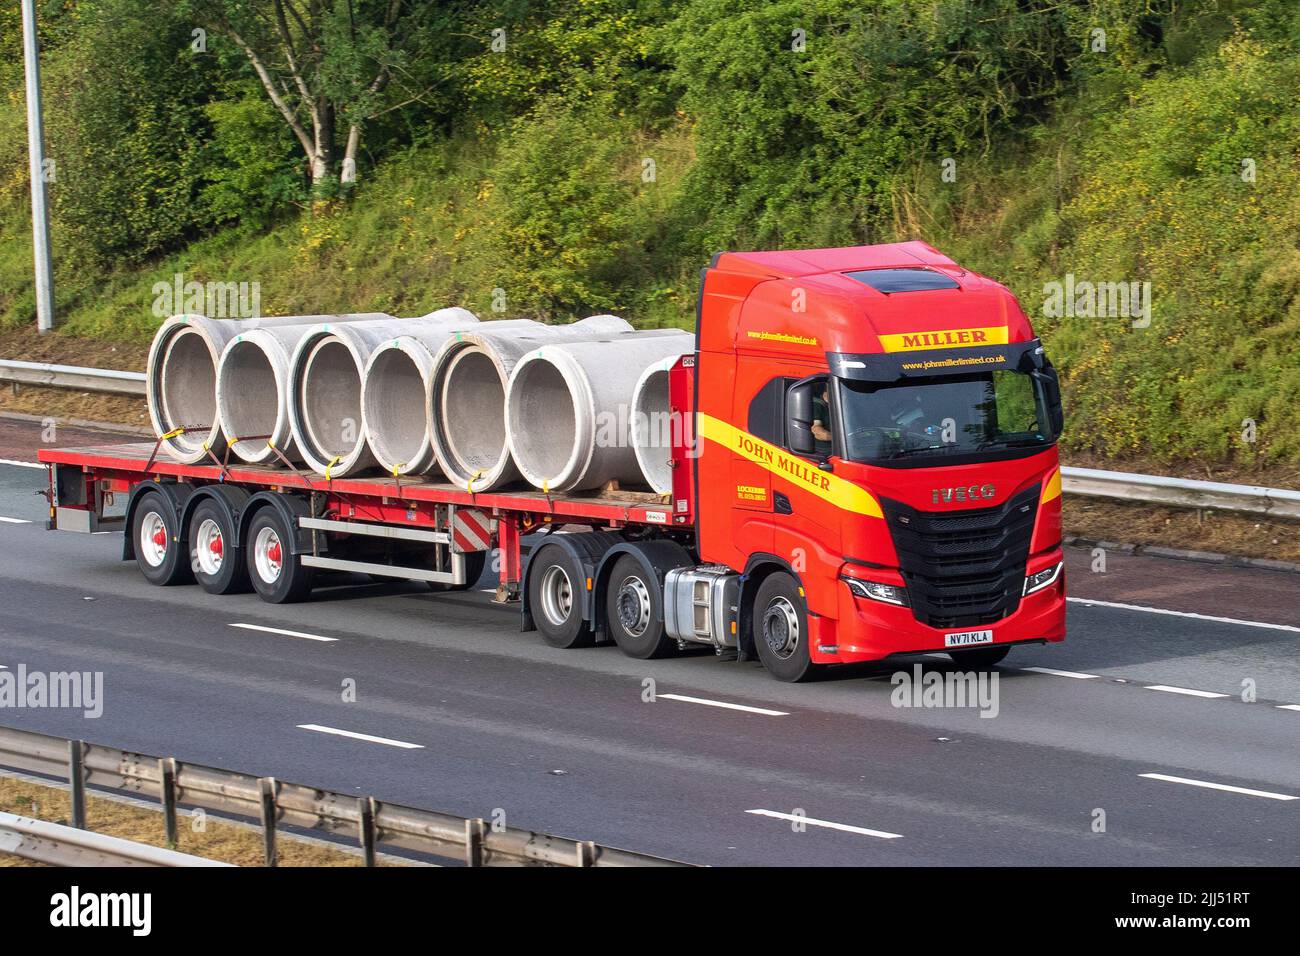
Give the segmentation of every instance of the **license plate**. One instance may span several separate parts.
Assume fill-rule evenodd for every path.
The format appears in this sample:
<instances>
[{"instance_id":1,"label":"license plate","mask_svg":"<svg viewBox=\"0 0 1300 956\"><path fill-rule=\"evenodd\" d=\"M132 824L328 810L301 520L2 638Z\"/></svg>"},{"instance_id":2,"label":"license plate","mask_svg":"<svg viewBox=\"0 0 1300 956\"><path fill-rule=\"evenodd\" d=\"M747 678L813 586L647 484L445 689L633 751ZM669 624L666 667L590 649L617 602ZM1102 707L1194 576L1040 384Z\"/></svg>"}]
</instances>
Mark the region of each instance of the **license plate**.
<instances>
[{"instance_id":1,"label":"license plate","mask_svg":"<svg viewBox=\"0 0 1300 956\"><path fill-rule=\"evenodd\" d=\"M950 633L944 635L945 647L962 647L980 644L993 643L993 630L978 630Z\"/></svg>"}]
</instances>

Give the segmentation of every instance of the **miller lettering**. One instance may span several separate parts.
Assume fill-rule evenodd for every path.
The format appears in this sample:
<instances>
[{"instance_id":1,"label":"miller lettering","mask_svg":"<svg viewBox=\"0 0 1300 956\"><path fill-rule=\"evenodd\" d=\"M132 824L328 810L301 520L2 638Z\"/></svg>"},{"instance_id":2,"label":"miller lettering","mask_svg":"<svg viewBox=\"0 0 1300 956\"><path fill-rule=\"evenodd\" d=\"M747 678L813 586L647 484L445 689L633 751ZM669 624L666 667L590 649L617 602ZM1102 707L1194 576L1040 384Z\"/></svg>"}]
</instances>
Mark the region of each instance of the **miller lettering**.
<instances>
[{"instance_id":1,"label":"miller lettering","mask_svg":"<svg viewBox=\"0 0 1300 956\"><path fill-rule=\"evenodd\" d=\"M987 333L981 330L958 330L954 331L932 332L903 335L904 348L908 349L929 348L956 345L986 344L987 338Z\"/></svg>"}]
</instances>

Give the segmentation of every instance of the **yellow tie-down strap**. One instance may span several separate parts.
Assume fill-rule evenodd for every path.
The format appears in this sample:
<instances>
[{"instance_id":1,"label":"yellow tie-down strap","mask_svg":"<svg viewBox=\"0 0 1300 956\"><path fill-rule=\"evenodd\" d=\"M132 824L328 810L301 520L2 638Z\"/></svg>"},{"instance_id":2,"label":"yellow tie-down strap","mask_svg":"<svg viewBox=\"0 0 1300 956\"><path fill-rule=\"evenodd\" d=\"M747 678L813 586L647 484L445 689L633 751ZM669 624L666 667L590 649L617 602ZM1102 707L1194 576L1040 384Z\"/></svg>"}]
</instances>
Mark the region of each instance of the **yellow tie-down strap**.
<instances>
[{"instance_id":1,"label":"yellow tie-down strap","mask_svg":"<svg viewBox=\"0 0 1300 956\"><path fill-rule=\"evenodd\" d=\"M703 437L724 447L844 510L866 516L883 518L881 507L872 494L855 484L828 472L818 469L816 465L716 418L700 413L697 420L697 432Z\"/></svg>"}]
</instances>

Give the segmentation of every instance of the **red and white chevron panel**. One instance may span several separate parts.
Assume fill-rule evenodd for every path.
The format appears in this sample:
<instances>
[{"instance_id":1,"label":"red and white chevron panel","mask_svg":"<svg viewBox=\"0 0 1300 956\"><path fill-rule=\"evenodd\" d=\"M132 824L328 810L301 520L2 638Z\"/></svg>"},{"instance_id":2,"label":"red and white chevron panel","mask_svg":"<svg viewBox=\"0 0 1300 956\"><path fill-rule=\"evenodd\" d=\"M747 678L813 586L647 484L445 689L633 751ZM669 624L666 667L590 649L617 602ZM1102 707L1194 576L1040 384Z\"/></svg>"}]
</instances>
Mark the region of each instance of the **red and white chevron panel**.
<instances>
[{"instance_id":1,"label":"red and white chevron panel","mask_svg":"<svg viewBox=\"0 0 1300 956\"><path fill-rule=\"evenodd\" d=\"M491 547L492 527L492 519L486 512L476 509L459 507L455 509L452 524L452 534L453 552L474 552L487 550Z\"/></svg>"}]
</instances>

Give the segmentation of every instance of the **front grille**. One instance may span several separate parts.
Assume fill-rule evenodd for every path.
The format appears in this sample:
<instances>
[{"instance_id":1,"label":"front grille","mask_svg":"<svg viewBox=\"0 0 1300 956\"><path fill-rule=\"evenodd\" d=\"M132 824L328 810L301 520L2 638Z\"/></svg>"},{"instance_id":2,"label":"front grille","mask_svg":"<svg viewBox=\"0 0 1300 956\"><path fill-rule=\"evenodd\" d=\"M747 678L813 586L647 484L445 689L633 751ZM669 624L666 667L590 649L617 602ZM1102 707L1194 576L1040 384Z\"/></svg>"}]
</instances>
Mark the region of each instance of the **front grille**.
<instances>
[{"instance_id":1,"label":"front grille","mask_svg":"<svg viewBox=\"0 0 1300 956\"><path fill-rule=\"evenodd\" d=\"M924 512L890 499L881 500L916 619L932 627L946 629L992 624L1014 613L1019 604L1040 489L1036 484L998 507L944 512Z\"/></svg>"}]
</instances>

